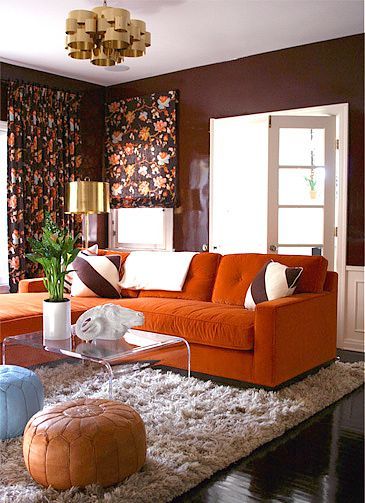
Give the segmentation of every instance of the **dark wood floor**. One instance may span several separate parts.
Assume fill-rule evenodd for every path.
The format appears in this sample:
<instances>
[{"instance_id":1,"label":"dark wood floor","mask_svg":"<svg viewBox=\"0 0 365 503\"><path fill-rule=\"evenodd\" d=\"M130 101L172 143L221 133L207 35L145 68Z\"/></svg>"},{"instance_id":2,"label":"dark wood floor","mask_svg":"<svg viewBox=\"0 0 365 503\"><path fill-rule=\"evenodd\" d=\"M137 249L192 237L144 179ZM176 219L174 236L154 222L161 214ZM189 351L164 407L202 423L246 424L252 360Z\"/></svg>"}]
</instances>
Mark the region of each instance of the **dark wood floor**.
<instances>
[{"instance_id":1,"label":"dark wood floor","mask_svg":"<svg viewBox=\"0 0 365 503\"><path fill-rule=\"evenodd\" d=\"M174 503L220 503L271 502L316 502L364 503L364 388L362 387L283 436L262 447L246 458L227 469L216 474L210 479L179 498L174 499ZM339 355L342 361L357 361L363 359L364 354L341 351Z\"/></svg>"}]
</instances>

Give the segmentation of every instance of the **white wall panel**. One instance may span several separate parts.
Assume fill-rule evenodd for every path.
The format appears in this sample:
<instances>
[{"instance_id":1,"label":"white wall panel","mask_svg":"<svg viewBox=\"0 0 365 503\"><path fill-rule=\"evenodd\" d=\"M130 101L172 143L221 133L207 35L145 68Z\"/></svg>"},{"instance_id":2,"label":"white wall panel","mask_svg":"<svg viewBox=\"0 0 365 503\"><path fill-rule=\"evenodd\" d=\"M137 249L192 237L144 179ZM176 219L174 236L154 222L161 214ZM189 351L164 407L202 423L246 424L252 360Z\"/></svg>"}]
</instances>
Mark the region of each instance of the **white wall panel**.
<instances>
[{"instance_id":1,"label":"white wall panel","mask_svg":"<svg viewBox=\"0 0 365 503\"><path fill-rule=\"evenodd\" d=\"M344 333L340 335L339 345L343 349L355 351L364 351L364 267L348 266L346 268L346 303Z\"/></svg>"}]
</instances>

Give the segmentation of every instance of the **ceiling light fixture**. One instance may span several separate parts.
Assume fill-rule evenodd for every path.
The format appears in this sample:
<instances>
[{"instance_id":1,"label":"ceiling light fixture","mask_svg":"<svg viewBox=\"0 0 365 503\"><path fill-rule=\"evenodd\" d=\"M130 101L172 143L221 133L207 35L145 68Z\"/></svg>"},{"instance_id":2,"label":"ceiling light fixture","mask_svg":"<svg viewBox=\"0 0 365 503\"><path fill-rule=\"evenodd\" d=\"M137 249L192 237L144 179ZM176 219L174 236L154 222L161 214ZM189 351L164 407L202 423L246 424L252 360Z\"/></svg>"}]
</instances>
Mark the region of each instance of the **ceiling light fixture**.
<instances>
[{"instance_id":1,"label":"ceiling light fixture","mask_svg":"<svg viewBox=\"0 0 365 503\"><path fill-rule=\"evenodd\" d=\"M140 57L146 54L146 47L151 46L151 34L146 31L146 24L143 20L131 19L129 10L120 8L108 7L105 0L102 6L93 8L92 11L84 10L74 10L69 13L66 22L66 47L69 56L75 59L90 59L93 64L99 66L112 66L123 62L125 57Z\"/></svg>"}]
</instances>

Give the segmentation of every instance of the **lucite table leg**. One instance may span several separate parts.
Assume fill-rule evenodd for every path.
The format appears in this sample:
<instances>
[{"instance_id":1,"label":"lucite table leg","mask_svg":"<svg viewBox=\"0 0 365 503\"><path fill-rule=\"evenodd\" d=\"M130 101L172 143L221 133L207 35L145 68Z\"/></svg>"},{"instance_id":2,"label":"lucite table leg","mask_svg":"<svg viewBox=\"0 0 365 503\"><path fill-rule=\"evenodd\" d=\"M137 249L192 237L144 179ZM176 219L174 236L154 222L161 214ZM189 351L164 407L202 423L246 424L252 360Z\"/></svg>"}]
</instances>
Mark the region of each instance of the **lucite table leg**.
<instances>
[{"instance_id":1,"label":"lucite table leg","mask_svg":"<svg viewBox=\"0 0 365 503\"><path fill-rule=\"evenodd\" d=\"M185 343L185 344L187 352L187 377L190 378L191 376L191 355L190 346L188 342L184 339L181 340Z\"/></svg>"},{"instance_id":2,"label":"lucite table leg","mask_svg":"<svg viewBox=\"0 0 365 503\"><path fill-rule=\"evenodd\" d=\"M107 362L103 361L105 362L101 362L105 367L108 373L108 389L109 399L112 400L113 398L113 376L114 378L113 371L111 365Z\"/></svg>"},{"instance_id":3,"label":"lucite table leg","mask_svg":"<svg viewBox=\"0 0 365 503\"><path fill-rule=\"evenodd\" d=\"M113 371L111 365L107 362L103 360L95 358L84 358L80 357L80 358L83 364L86 360L91 361L97 363L105 367L107 371L108 375L108 392L110 401L113 397L113 378L114 376Z\"/></svg>"}]
</instances>

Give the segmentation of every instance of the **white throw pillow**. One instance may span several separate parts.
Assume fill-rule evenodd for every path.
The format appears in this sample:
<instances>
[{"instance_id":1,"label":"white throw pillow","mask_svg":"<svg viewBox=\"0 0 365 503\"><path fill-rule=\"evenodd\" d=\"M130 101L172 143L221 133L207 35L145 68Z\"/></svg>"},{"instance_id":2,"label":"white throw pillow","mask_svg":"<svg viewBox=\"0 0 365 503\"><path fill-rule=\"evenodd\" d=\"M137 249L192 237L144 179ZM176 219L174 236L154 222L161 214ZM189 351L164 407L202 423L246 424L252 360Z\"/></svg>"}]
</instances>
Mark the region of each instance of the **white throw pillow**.
<instances>
[{"instance_id":1,"label":"white throw pillow","mask_svg":"<svg viewBox=\"0 0 365 503\"><path fill-rule=\"evenodd\" d=\"M274 261L269 261L258 273L252 282L247 292L244 304L245 309L254 310L259 303L289 296L293 294L299 279L303 271L303 267L289 267Z\"/></svg>"}]
</instances>

